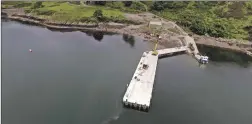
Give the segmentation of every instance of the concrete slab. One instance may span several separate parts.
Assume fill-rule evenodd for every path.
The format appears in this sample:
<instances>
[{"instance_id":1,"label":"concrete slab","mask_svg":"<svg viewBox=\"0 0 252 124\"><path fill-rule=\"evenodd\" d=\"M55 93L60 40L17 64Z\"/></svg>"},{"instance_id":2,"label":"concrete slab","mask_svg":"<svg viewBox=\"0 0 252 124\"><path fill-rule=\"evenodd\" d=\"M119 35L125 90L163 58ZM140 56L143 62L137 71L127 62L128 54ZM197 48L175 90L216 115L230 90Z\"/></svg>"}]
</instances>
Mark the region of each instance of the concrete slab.
<instances>
[{"instance_id":1,"label":"concrete slab","mask_svg":"<svg viewBox=\"0 0 252 124\"><path fill-rule=\"evenodd\" d=\"M152 51L148 51L143 53L143 56L142 56L134 74L128 86L125 94L123 98L123 102L125 106L132 108L143 110L149 110L149 108L151 103L153 86L154 86L154 82L155 78L157 63L159 55L163 55L168 53L172 53L184 51L188 50L186 48L186 47L182 47L178 48L170 48L166 49L158 50L159 54L157 55L152 55ZM149 65L146 67L144 67L144 65Z\"/></svg>"}]
</instances>

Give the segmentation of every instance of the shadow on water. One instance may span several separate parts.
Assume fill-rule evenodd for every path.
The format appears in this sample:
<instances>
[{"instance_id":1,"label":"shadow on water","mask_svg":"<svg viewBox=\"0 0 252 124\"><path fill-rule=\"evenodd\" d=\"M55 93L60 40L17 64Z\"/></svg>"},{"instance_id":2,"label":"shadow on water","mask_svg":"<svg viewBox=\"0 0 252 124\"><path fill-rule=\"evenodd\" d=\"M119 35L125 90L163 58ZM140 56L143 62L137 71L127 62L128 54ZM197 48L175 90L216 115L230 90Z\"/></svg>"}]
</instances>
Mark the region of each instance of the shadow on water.
<instances>
[{"instance_id":1,"label":"shadow on water","mask_svg":"<svg viewBox=\"0 0 252 124\"><path fill-rule=\"evenodd\" d=\"M106 35L113 35L117 34L117 33L102 31L98 31L92 30L84 29L80 31L88 35L89 36L93 36L94 39L100 42L101 42L105 34ZM60 29L54 28L44 27L47 29L53 32L63 32L61 33L68 32L73 32L78 31L80 30L72 29ZM42 25L33 23L27 22L13 21L16 22L23 24L27 26L36 26L45 27L43 26ZM1 20L1 21L6 22L12 21L14 20L10 20L7 18L2 17Z\"/></svg>"},{"instance_id":2,"label":"shadow on water","mask_svg":"<svg viewBox=\"0 0 252 124\"><path fill-rule=\"evenodd\" d=\"M116 33L101 31L90 30L86 29L88 30L81 30L81 32L82 32L89 36L93 36L93 37L96 41L101 42L103 39L104 35L115 35ZM65 32L72 32L77 31L79 30L67 29L62 30L60 29L54 29L46 28L50 30L50 31Z\"/></svg>"},{"instance_id":3,"label":"shadow on water","mask_svg":"<svg viewBox=\"0 0 252 124\"><path fill-rule=\"evenodd\" d=\"M80 31L88 35L89 36L93 36L93 38L97 41L101 42L103 39L104 35L115 35L116 33L105 32L99 31Z\"/></svg>"},{"instance_id":4,"label":"shadow on water","mask_svg":"<svg viewBox=\"0 0 252 124\"><path fill-rule=\"evenodd\" d=\"M125 34L123 34L123 40L127 43L132 47L134 47L135 43L135 39L134 36L129 35Z\"/></svg>"},{"instance_id":5,"label":"shadow on water","mask_svg":"<svg viewBox=\"0 0 252 124\"><path fill-rule=\"evenodd\" d=\"M101 42L103 38L104 34L103 32L94 32L93 34L93 38L98 41Z\"/></svg>"},{"instance_id":6,"label":"shadow on water","mask_svg":"<svg viewBox=\"0 0 252 124\"><path fill-rule=\"evenodd\" d=\"M115 35L116 33L107 32L99 31L85 30L80 31L82 32L89 36L93 36L93 38L97 41L101 42L103 39L104 35ZM79 30L65 29L64 30L58 29L54 29L46 28L50 30L50 31L61 32L72 32L77 31Z\"/></svg>"},{"instance_id":7,"label":"shadow on water","mask_svg":"<svg viewBox=\"0 0 252 124\"><path fill-rule=\"evenodd\" d=\"M180 55L185 54L185 51L181 51L183 52L178 52L170 54L159 55L159 57L157 58L161 59L169 57L176 56Z\"/></svg>"},{"instance_id":8,"label":"shadow on water","mask_svg":"<svg viewBox=\"0 0 252 124\"><path fill-rule=\"evenodd\" d=\"M89 36L93 36L93 37L96 41L101 42L103 39L105 34L106 35L115 35L118 33L103 31L98 31L86 29L84 29L80 31L88 35ZM135 44L135 37L130 35L124 34L122 35L124 42L125 42L129 44L131 48L132 47L133 48ZM72 29L61 29L45 27L46 28L51 31L56 32L63 32L61 33L68 32L73 32L78 31L80 30ZM24 22L14 21L28 26L37 26L44 27L44 26L37 24L26 22ZM2 18L1 20L6 22L11 21L13 21L6 18Z\"/></svg>"},{"instance_id":9,"label":"shadow on water","mask_svg":"<svg viewBox=\"0 0 252 124\"><path fill-rule=\"evenodd\" d=\"M234 62L239 65L243 67L248 67L252 62L252 58L245 54L246 53L241 53L229 50L222 50L224 49L209 46L201 45L197 45L199 50L203 55L207 55L211 61L222 62Z\"/></svg>"}]
</instances>

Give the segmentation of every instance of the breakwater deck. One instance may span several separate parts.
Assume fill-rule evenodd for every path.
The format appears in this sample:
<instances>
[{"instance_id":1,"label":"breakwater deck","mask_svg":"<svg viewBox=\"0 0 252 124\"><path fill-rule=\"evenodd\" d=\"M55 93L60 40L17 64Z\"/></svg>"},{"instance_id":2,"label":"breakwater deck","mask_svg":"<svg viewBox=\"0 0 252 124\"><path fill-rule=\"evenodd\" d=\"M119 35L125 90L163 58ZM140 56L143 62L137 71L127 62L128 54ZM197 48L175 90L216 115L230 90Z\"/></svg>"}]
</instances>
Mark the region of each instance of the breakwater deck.
<instances>
[{"instance_id":1,"label":"breakwater deck","mask_svg":"<svg viewBox=\"0 0 252 124\"><path fill-rule=\"evenodd\" d=\"M152 97L152 93L155 77L156 70L158 58L160 57L179 52L185 52L187 51L187 47L178 47L176 48L170 48L159 50L157 55L153 55L153 51L150 51L144 52L137 67L133 76L130 82L127 86L127 89L123 98L123 102L124 106L144 111L148 111L150 107Z\"/></svg>"}]
</instances>

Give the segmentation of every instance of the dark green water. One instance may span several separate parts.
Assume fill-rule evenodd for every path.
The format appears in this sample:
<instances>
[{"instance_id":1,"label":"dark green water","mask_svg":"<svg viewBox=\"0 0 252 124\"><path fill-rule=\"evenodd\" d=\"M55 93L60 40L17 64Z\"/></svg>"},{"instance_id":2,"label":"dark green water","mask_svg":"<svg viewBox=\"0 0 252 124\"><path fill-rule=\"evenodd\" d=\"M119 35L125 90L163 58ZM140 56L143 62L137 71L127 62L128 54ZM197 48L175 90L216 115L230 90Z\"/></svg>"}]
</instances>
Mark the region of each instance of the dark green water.
<instances>
[{"instance_id":1,"label":"dark green water","mask_svg":"<svg viewBox=\"0 0 252 124\"><path fill-rule=\"evenodd\" d=\"M161 59L158 63L157 72L151 109L149 113L144 113L123 108L121 102L127 84L131 79L142 53L146 50L150 50L150 45L139 38L119 35L86 34L82 32L53 32L48 29L20 24L15 22L2 22L2 124L155 124L161 124L165 123L170 124L252 124L252 67L248 66L245 68L233 63L224 63L211 62L203 68L198 66L197 62L192 57L185 55ZM29 52L30 48L34 52Z\"/></svg>"},{"instance_id":2,"label":"dark green water","mask_svg":"<svg viewBox=\"0 0 252 124\"><path fill-rule=\"evenodd\" d=\"M237 64L241 66L242 67L248 67L250 66L252 62L252 58L250 57L244 53L240 53L229 50L225 50L218 48L216 48L211 46L197 45L199 50L201 53L206 55L209 56L212 61L219 62L232 62Z\"/></svg>"}]
</instances>

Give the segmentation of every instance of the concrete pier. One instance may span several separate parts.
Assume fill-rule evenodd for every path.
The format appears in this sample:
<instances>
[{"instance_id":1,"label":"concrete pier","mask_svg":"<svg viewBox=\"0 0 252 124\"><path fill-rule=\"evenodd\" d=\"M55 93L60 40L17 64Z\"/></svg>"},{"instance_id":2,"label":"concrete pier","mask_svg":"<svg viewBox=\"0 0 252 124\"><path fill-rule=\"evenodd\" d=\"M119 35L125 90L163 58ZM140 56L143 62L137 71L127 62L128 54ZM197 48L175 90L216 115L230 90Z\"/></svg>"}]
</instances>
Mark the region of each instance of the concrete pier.
<instances>
[{"instance_id":1,"label":"concrete pier","mask_svg":"<svg viewBox=\"0 0 252 124\"><path fill-rule=\"evenodd\" d=\"M187 51L187 48L185 47L177 47L173 48L170 48L158 50L157 49L159 58L162 57L168 56L173 54L176 53L183 52Z\"/></svg>"},{"instance_id":2,"label":"concrete pier","mask_svg":"<svg viewBox=\"0 0 252 124\"><path fill-rule=\"evenodd\" d=\"M127 89L125 94L123 98L123 102L124 106L135 109L144 111L148 111L150 107L152 96L152 91L153 89L156 70L157 64L158 59L164 56L171 55L173 55L177 53L186 52L193 54L194 57L200 62L202 57L199 53L199 52L193 38L189 37L190 36L185 36L184 38L186 45L182 47L169 48L165 49L160 49L162 50L144 52L142 57L141 58L136 70L130 82L127 86Z\"/></svg>"},{"instance_id":3,"label":"concrete pier","mask_svg":"<svg viewBox=\"0 0 252 124\"><path fill-rule=\"evenodd\" d=\"M155 76L158 58L163 55L186 51L188 49L185 47L181 47L179 48L170 48L166 49L158 50L158 55L154 55L153 56L152 51L144 52L142 56L134 74L130 82L127 86L128 86L125 94L123 98L123 102L124 106L131 108L140 110L144 111L148 111L150 107L152 95L152 91L153 89Z\"/></svg>"},{"instance_id":4,"label":"concrete pier","mask_svg":"<svg viewBox=\"0 0 252 124\"><path fill-rule=\"evenodd\" d=\"M198 49L194 40L192 37L186 36L185 39L188 47L190 45L188 44L192 44L192 45L194 49L193 52L189 47L187 49L189 53L190 51L191 55L192 53L193 55L197 61L200 61L201 55L199 53Z\"/></svg>"}]
</instances>

